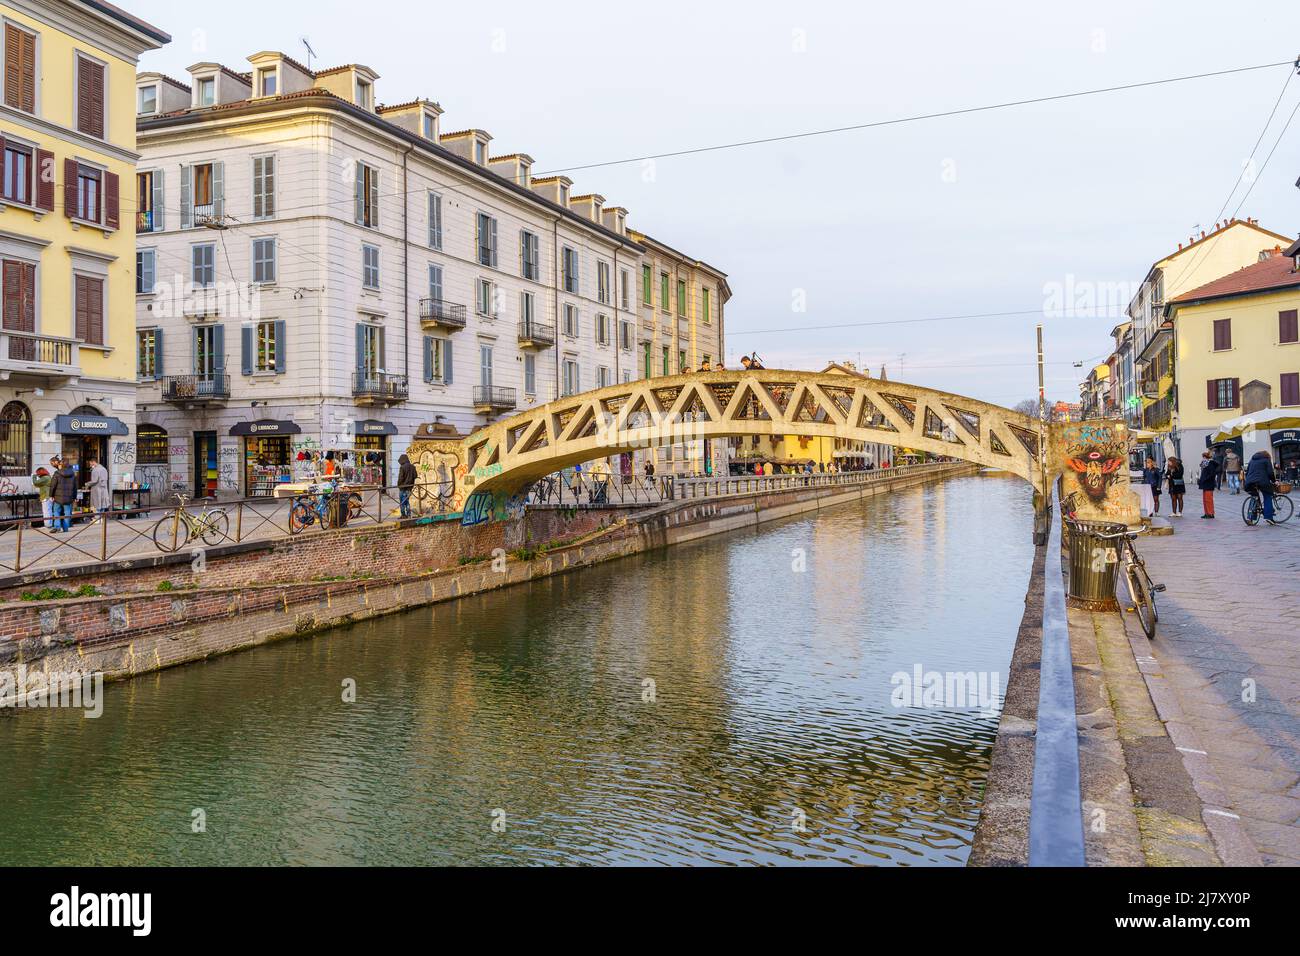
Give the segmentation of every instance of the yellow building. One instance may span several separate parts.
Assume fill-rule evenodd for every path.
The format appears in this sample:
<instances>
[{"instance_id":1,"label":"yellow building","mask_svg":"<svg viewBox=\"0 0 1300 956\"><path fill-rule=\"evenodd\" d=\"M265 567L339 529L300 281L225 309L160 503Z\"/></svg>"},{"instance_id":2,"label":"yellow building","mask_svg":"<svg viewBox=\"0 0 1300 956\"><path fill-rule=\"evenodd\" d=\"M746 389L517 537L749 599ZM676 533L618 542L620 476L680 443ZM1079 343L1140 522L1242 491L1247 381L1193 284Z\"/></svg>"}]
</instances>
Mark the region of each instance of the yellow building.
<instances>
[{"instance_id":1,"label":"yellow building","mask_svg":"<svg viewBox=\"0 0 1300 956\"><path fill-rule=\"evenodd\" d=\"M1267 407L1296 408L1300 415L1300 330L1296 327L1300 307L1300 241L1284 251L1278 246L1268 258L1179 296L1169 303L1168 318L1173 327L1176 378L1178 382L1175 436L1183 456L1190 459L1205 449L1206 439L1224 421L1244 413L1243 391L1255 388L1261 393L1251 410ZM1289 459L1297 449L1278 449L1279 454Z\"/></svg>"},{"instance_id":2,"label":"yellow building","mask_svg":"<svg viewBox=\"0 0 1300 956\"><path fill-rule=\"evenodd\" d=\"M0 135L4 161L0 192L0 256L3 272L3 321L0 327L0 489L29 491L31 471L59 452L77 465L94 455L114 476L129 474L134 457L134 417L136 387L134 177L135 162L136 66L140 54L169 42L169 35L111 5L93 0L4 0L0 5L3 20L4 70L0 72Z\"/></svg>"}]
</instances>

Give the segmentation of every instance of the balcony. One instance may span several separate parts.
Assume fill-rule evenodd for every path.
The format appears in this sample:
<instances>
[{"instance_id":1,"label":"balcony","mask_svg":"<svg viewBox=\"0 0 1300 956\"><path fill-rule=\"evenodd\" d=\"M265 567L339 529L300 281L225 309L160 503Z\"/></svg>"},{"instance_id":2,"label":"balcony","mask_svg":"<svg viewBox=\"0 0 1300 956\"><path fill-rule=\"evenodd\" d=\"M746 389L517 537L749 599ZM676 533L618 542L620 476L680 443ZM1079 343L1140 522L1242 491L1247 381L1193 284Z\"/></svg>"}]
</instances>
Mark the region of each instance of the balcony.
<instances>
[{"instance_id":1,"label":"balcony","mask_svg":"<svg viewBox=\"0 0 1300 956\"><path fill-rule=\"evenodd\" d=\"M136 213L136 233L148 233L154 231L154 214L152 210L140 211Z\"/></svg>"},{"instance_id":2,"label":"balcony","mask_svg":"<svg viewBox=\"0 0 1300 956\"><path fill-rule=\"evenodd\" d=\"M517 407L516 393L514 388L487 386L480 385L473 388L473 402L476 414L491 414L511 410Z\"/></svg>"},{"instance_id":3,"label":"balcony","mask_svg":"<svg viewBox=\"0 0 1300 956\"><path fill-rule=\"evenodd\" d=\"M52 380L79 377L81 373L77 345L80 340L0 328L0 380L9 378L13 375L33 376Z\"/></svg>"},{"instance_id":4,"label":"balcony","mask_svg":"<svg viewBox=\"0 0 1300 956\"><path fill-rule=\"evenodd\" d=\"M1158 431L1168 428L1171 423L1172 417L1173 403L1170 397L1166 396L1143 410L1143 425L1147 430Z\"/></svg>"},{"instance_id":5,"label":"balcony","mask_svg":"<svg viewBox=\"0 0 1300 956\"><path fill-rule=\"evenodd\" d=\"M409 397L409 387L407 375L382 372L354 372L352 380L352 395L359 404L380 405L390 405L406 401Z\"/></svg>"},{"instance_id":6,"label":"balcony","mask_svg":"<svg viewBox=\"0 0 1300 956\"><path fill-rule=\"evenodd\" d=\"M1160 393L1159 388L1159 381L1154 379L1142 379L1139 384L1140 393L1144 398L1153 399L1158 398Z\"/></svg>"},{"instance_id":7,"label":"balcony","mask_svg":"<svg viewBox=\"0 0 1300 956\"><path fill-rule=\"evenodd\" d=\"M452 331L462 329L467 325L466 306L430 297L419 299L419 314L422 330L441 329Z\"/></svg>"},{"instance_id":8,"label":"balcony","mask_svg":"<svg viewBox=\"0 0 1300 956\"><path fill-rule=\"evenodd\" d=\"M518 342L521 348L540 350L551 347L555 344L556 339L554 326L533 321L520 321L518 329Z\"/></svg>"},{"instance_id":9,"label":"balcony","mask_svg":"<svg viewBox=\"0 0 1300 956\"><path fill-rule=\"evenodd\" d=\"M205 373L175 376L166 376L161 379L161 396L164 401L186 405L205 405L223 402L230 398L231 390L231 376L224 373Z\"/></svg>"}]
</instances>

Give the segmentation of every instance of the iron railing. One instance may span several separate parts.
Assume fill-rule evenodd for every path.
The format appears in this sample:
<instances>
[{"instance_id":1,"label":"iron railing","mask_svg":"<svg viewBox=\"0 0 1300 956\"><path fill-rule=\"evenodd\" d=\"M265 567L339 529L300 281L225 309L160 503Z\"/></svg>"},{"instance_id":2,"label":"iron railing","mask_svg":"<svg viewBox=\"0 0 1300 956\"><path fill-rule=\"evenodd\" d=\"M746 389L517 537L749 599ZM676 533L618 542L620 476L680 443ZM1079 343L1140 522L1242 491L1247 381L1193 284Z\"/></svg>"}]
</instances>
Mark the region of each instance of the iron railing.
<instances>
[{"instance_id":1,"label":"iron railing","mask_svg":"<svg viewBox=\"0 0 1300 956\"><path fill-rule=\"evenodd\" d=\"M554 344L556 338L554 326L534 321L527 320L519 322L518 331L518 342L522 345L531 345L537 347L546 347Z\"/></svg>"},{"instance_id":2,"label":"iron railing","mask_svg":"<svg viewBox=\"0 0 1300 956\"><path fill-rule=\"evenodd\" d=\"M516 391L513 387L503 387L479 385L473 387L473 405L478 408L490 408L496 410L502 410L515 408L517 404Z\"/></svg>"},{"instance_id":3,"label":"iron railing","mask_svg":"<svg viewBox=\"0 0 1300 956\"><path fill-rule=\"evenodd\" d=\"M405 374L353 372L352 391L354 398L393 403L405 401L409 398L409 385L408 378Z\"/></svg>"},{"instance_id":4,"label":"iron railing","mask_svg":"<svg viewBox=\"0 0 1300 956\"><path fill-rule=\"evenodd\" d=\"M420 299L419 305L419 318L424 325L433 325L451 329L457 329L464 328L467 323L467 310L465 305L448 302L441 299L428 297Z\"/></svg>"},{"instance_id":5,"label":"iron railing","mask_svg":"<svg viewBox=\"0 0 1300 956\"><path fill-rule=\"evenodd\" d=\"M164 401L175 402L197 402L229 399L231 392L231 378L229 374L221 373L204 373L174 376L164 376L161 380L161 394Z\"/></svg>"},{"instance_id":6,"label":"iron railing","mask_svg":"<svg viewBox=\"0 0 1300 956\"><path fill-rule=\"evenodd\" d=\"M50 371L78 370L79 366L75 348L80 340L8 329L0 330L0 356L9 361L50 367Z\"/></svg>"}]
</instances>

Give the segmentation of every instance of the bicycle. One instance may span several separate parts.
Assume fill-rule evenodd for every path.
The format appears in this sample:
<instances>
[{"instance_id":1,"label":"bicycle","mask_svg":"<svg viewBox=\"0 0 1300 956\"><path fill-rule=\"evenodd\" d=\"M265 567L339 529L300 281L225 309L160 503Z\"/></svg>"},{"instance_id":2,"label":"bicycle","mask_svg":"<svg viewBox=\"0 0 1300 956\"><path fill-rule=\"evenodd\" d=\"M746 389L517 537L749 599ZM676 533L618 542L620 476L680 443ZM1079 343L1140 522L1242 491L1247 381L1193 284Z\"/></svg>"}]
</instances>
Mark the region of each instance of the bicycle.
<instances>
[{"instance_id":1,"label":"bicycle","mask_svg":"<svg viewBox=\"0 0 1300 956\"><path fill-rule=\"evenodd\" d=\"M1166 585L1154 583L1148 572L1144 561L1132 543L1143 531L1122 531L1115 534L1094 534L1099 538L1120 541L1119 548L1128 554L1125 564L1125 580L1132 603L1131 610L1137 613L1144 632L1149 640L1154 640L1159 617L1156 599L1156 594L1166 590Z\"/></svg>"},{"instance_id":2,"label":"bicycle","mask_svg":"<svg viewBox=\"0 0 1300 956\"><path fill-rule=\"evenodd\" d=\"M185 547L191 540L200 539L210 546L215 546L228 538L229 518L225 509L206 506L196 515L185 510L185 504L189 499L181 494L175 494L178 506L154 525L152 537L156 547L161 551L170 553Z\"/></svg>"},{"instance_id":3,"label":"bicycle","mask_svg":"<svg viewBox=\"0 0 1300 956\"><path fill-rule=\"evenodd\" d=\"M1251 490L1243 503L1242 516L1245 523L1249 526L1257 526L1263 515L1262 499L1257 490ZM1290 497L1284 493L1274 493L1273 498L1274 512L1273 523L1282 524L1291 518L1294 512L1294 506Z\"/></svg>"},{"instance_id":4,"label":"bicycle","mask_svg":"<svg viewBox=\"0 0 1300 956\"><path fill-rule=\"evenodd\" d=\"M344 527L348 522L363 512L363 498L358 492L339 492L329 485L311 485L305 493L294 498L290 506L288 520L289 530L292 535L297 535L311 525L317 523L324 529Z\"/></svg>"}]
</instances>

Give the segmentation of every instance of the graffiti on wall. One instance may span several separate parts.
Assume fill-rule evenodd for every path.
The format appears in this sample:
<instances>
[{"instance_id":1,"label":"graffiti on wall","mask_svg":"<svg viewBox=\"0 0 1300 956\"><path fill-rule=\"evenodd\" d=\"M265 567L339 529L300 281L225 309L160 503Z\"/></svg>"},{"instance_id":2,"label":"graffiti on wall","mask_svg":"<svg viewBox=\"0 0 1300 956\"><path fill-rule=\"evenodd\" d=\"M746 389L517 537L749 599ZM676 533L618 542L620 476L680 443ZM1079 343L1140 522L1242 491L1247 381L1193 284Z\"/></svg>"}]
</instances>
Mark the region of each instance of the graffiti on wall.
<instances>
[{"instance_id":1,"label":"graffiti on wall","mask_svg":"<svg viewBox=\"0 0 1300 956\"><path fill-rule=\"evenodd\" d=\"M1063 495L1075 494L1081 519L1090 520L1108 520L1130 524L1138 521L1137 497L1130 489L1127 463L1129 439L1127 428L1121 422L1089 422L1064 426L1058 433L1058 453L1061 464Z\"/></svg>"},{"instance_id":2,"label":"graffiti on wall","mask_svg":"<svg viewBox=\"0 0 1300 956\"><path fill-rule=\"evenodd\" d=\"M115 466L134 466L136 458L136 446L134 442L119 442L112 445L112 464Z\"/></svg>"}]
</instances>

